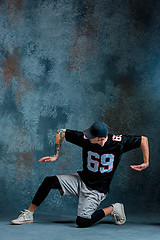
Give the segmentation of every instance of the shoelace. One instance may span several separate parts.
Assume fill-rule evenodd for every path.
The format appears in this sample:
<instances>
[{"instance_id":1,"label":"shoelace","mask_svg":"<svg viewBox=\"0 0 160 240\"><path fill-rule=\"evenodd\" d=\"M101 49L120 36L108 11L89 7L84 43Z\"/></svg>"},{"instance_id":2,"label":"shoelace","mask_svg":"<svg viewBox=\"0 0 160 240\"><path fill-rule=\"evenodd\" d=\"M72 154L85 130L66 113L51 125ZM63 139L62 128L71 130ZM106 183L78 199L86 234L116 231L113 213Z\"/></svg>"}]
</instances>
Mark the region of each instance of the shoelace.
<instances>
[{"instance_id":1,"label":"shoelace","mask_svg":"<svg viewBox=\"0 0 160 240\"><path fill-rule=\"evenodd\" d=\"M19 211L22 213L18 216L21 217L25 218L26 208L25 211Z\"/></svg>"},{"instance_id":2,"label":"shoelace","mask_svg":"<svg viewBox=\"0 0 160 240\"><path fill-rule=\"evenodd\" d=\"M112 217L113 215L113 218L117 221L123 222L124 220L124 218L121 218L119 214L118 216L118 214L113 212Z\"/></svg>"}]
</instances>

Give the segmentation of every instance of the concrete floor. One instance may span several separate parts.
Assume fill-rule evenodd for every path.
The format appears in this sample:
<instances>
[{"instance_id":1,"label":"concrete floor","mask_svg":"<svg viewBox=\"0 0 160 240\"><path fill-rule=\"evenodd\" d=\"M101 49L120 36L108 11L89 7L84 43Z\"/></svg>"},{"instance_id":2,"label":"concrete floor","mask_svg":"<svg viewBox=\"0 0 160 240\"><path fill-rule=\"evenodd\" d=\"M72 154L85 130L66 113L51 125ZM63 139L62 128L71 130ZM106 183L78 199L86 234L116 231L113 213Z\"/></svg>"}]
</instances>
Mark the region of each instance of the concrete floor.
<instances>
[{"instance_id":1,"label":"concrete floor","mask_svg":"<svg viewBox=\"0 0 160 240\"><path fill-rule=\"evenodd\" d=\"M12 217L8 216L0 216L0 240L12 240L10 239L19 240L39 240L43 239L50 240L88 240L92 239L101 240L105 239L120 240L160 240L160 220L159 216L152 217L152 219L148 216L139 217L129 216L126 224L122 226L117 226L113 223L111 218L109 216L97 224L89 228L82 229L77 227L75 223L75 217L71 216L67 216L55 217L43 215L36 215L34 224L16 225L11 225L10 220L17 216Z\"/></svg>"}]
</instances>

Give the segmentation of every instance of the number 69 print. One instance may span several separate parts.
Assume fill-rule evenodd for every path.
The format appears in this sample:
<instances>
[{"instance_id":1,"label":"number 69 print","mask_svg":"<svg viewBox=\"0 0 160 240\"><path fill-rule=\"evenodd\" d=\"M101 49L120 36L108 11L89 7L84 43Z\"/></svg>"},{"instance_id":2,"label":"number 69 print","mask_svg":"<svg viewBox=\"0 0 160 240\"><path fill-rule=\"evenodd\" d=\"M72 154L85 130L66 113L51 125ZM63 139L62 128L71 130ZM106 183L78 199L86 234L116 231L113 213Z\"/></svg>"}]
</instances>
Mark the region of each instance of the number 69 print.
<instances>
[{"instance_id":1,"label":"number 69 print","mask_svg":"<svg viewBox=\"0 0 160 240\"><path fill-rule=\"evenodd\" d=\"M101 156L97 153L90 151L88 153L87 163L87 167L90 171L95 172L101 171L99 172L103 173L108 172L108 173L112 171L113 170L114 156L113 154L104 154ZM100 160L100 162L103 167L100 167L99 169L99 161L96 160ZM96 159L92 159L93 156Z\"/></svg>"}]
</instances>

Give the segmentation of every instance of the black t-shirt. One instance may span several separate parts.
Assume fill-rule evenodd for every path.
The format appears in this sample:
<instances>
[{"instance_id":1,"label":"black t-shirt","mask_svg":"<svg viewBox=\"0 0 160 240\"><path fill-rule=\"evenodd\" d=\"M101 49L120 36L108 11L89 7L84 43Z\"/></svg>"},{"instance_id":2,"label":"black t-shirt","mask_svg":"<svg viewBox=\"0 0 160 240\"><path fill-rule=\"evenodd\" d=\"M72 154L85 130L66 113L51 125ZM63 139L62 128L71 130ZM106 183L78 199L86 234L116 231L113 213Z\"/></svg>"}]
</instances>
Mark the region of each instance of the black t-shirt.
<instances>
[{"instance_id":1,"label":"black t-shirt","mask_svg":"<svg viewBox=\"0 0 160 240\"><path fill-rule=\"evenodd\" d=\"M108 134L108 140L102 148L99 144L92 144L89 139L85 139L83 132L71 130L67 129L65 135L66 140L78 146L82 147L83 155L83 170L78 172L79 176L86 185L92 189L99 190L97 191L105 193L109 192L109 187L115 171L119 163L122 153L126 152L135 148L140 147L141 141L141 136L134 136L118 135Z\"/></svg>"}]
</instances>

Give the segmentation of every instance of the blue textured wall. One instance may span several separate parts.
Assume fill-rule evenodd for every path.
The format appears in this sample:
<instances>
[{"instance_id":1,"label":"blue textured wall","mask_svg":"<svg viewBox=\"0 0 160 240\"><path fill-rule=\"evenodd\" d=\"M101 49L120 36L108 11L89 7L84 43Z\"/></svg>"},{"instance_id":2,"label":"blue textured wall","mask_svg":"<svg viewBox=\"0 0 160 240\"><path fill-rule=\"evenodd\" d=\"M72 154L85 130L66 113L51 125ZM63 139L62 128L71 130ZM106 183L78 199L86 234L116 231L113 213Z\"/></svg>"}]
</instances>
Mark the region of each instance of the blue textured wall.
<instances>
[{"instance_id":1,"label":"blue textured wall","mask_svg":"<svg viewBox=\"0 0 160 240\"><path fill-rule=\"evenodd\" d=\"M151 209L156 210L160 200L159 175L159 136L160 74L160 2L155 0L150 1L120 0L83 1L69 0L32 0L8 0L0 2L0 137L0 211L21 210L28 207L37 188L45 176L66 173L74 173L82 167L80 148L64 142L59 159L54 163L39 164L37 160L44 156L54 154L54 141L57 128L66 128L82 130L88 127L95 121L104 121L109 124L112 133L147 135L150 140L151 163L150 168L143 172L135 172L129 168L130 163L137 163L142 161L141 151L135 151L125 154L118 169L112 184L111 193L104 205L117 201L123 201L128 211ZM76 213L77 199L61 198L57 190L51 193L45 203L40 207L42 212L57 214L61 212L67 214Z\"/></svg>"}]
</instances>

